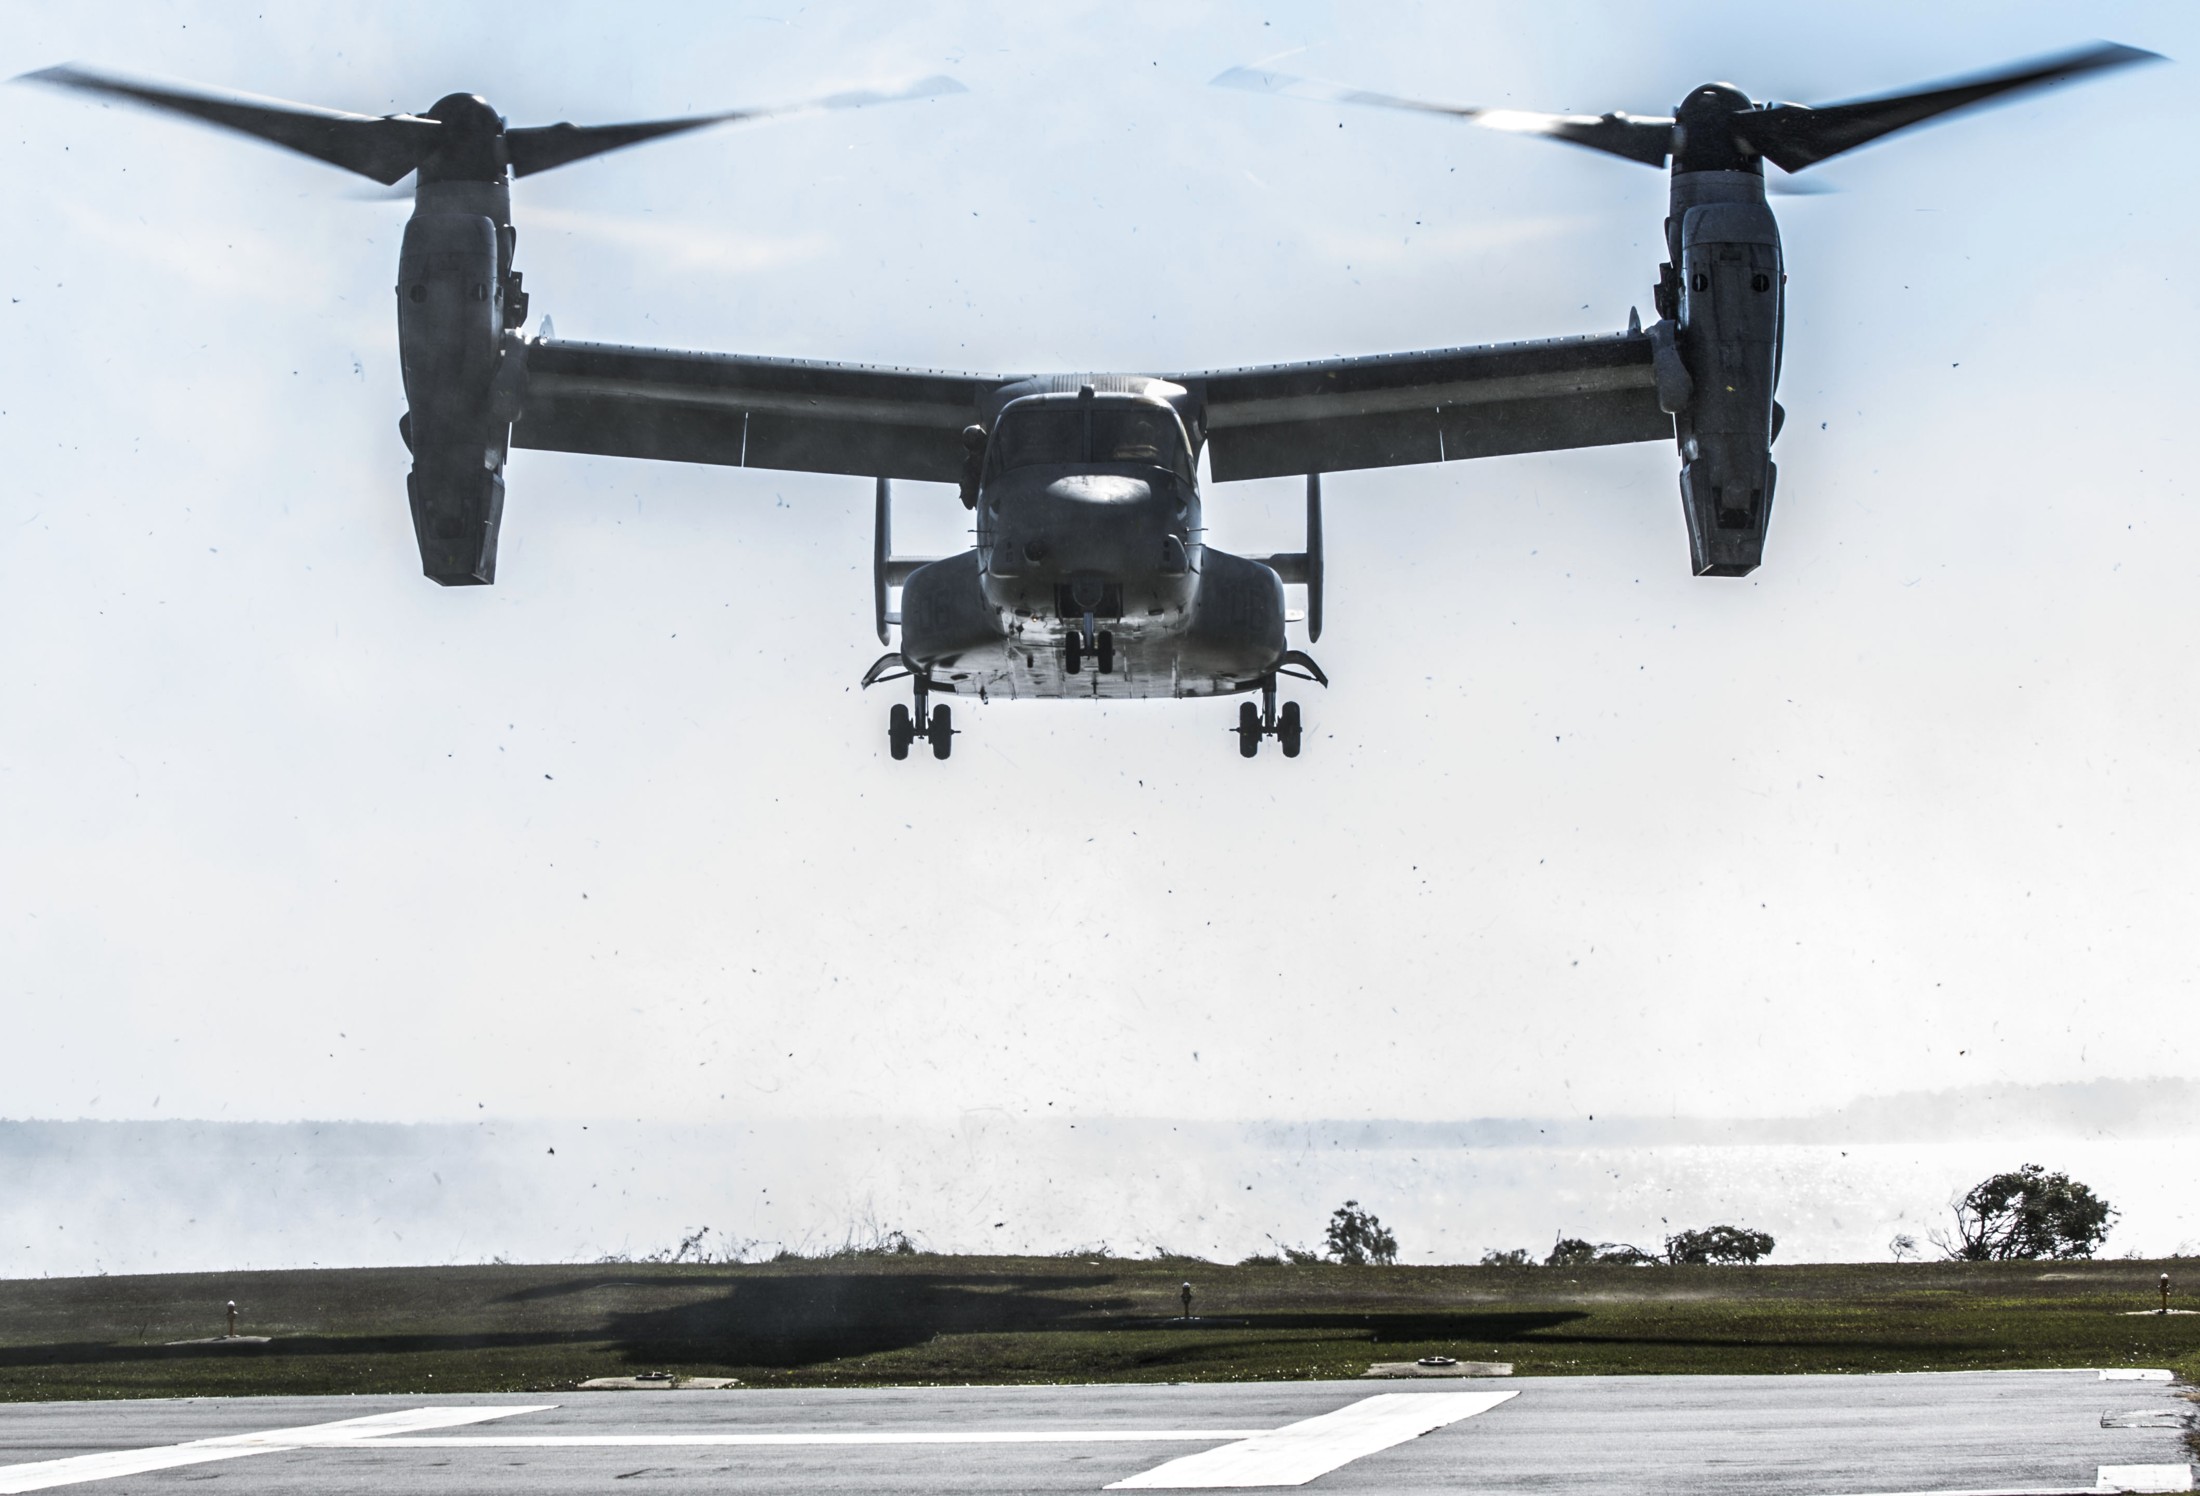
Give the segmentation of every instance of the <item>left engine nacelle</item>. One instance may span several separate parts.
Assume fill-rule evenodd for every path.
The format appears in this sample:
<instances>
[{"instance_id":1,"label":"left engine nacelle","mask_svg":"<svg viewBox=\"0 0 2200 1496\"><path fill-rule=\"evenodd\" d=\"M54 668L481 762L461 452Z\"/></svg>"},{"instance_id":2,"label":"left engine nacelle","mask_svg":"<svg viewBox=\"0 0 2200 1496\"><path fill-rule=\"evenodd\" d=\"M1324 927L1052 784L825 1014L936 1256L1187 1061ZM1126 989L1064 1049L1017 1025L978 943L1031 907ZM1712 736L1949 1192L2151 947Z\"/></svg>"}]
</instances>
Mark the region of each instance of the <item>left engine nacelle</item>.
<instances>
[{"instance_id":1,"label":"left engine nacelle","mask_svg":"<svg viewBox=\"0 0 2200 1496\"><path fill-rule=\"evenodd\" d=\"M397 288L402 376L409 409L402 429L415 461L407 480L410 505L425 575L445 586L493 583L504 492L502 472L508 454L511 416L498 397L498 376L504 359L521 357L505 338L505 289L499 227L491 218L473 213L419 213L406 225Z\"/></svg>"}]
</instances>

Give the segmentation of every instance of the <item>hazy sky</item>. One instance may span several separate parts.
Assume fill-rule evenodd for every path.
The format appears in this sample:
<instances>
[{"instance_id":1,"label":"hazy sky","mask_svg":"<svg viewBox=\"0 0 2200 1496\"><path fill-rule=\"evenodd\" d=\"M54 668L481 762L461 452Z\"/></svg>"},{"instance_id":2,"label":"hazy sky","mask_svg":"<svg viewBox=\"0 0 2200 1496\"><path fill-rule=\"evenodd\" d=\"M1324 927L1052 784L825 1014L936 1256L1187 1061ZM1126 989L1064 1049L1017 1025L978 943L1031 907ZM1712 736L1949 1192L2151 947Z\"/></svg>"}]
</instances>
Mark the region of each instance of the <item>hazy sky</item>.
<instances>
[{"instance_id":1,"label":"hazy sky","mask_svg":"<svg viewBox=\"0 0 2200 1496\"><path fill-rule=\"evenodd\" d=\"M1897 139L1815 171L1838 194L1778 201L1792 280L1779 495L1766 567L1745 582L1691 579L1670 447L1655 445L1338 477L1329 484L1329 609L1304 758L1237 758L1228 703L972 705L953 761L886 758L887 690L866 693L870 487L863 481L516 453L497 587L447 592L420 578L406 511L391 292L406 204L357 200L354 178L246 141L36 88L0 89L0 453L0 1115L438 1118L503 1114L706 1119L966 1110L1224 1116L1795 1112L1869 1091L2200 1071L2193 1006L2200 896L2200 514L2194 507L2194 72L2183 64L2114 75ZM978 370L1191 368L1619 329L1655 278L1665 181L1627 162L1449 124L1208 89L1218 70L1254 60L1398 92L1536 108L1656 112L1708 79L1805 102L1854 97L2101 37L2200 58L2200 13L2188 5L1314 5L581 6L9 5L0 73L77 59L380 114L477 89L517 123L652 118L945 70L967 97L696 135L530 179L514 192L526 286L565 337ZM1299 544L1294 483L1211 488L1213 540L1261 552ZM951 490L907 488L898 539L910 551L964 544Z\"/></svg>"}]
</instances>

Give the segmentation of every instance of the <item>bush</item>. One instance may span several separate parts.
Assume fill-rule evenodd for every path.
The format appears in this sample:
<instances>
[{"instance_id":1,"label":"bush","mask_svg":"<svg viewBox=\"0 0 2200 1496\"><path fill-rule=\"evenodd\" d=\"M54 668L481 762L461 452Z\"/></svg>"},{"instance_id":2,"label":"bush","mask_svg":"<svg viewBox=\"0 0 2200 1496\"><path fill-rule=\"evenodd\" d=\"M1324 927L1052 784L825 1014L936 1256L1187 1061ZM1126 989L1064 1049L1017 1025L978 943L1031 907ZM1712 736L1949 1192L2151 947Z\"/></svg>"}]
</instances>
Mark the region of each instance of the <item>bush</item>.
<instances>
[{"instance_id":1,"label":"bush","mask_svg":"<svg viewBox=\"0 0 2200 1496\"><path fill-rule=\"evenodd\" d=\"M1545 1266L1566 1268L1596 1265L1640 1266L1661 1264L1660 1258L1630 1244L1606 1242L1593 1244L1583 1239L1560 1236L1545 1261Z\"/></svg>"},{"instance_id":2,"label":"bush","mask_svg":"<svg viewBox=\"0 0 2200 1496\"><path fill-rule=\"evenodd\" d=\"M1770 1234L1724 1225L1686 1231L1665 1238L1665 1261L1675 1265L1720 1265L1753 1264L1774 1251L1775 1240Z\"/></svg>"},{"instance_id":3,"label":"bush","mask_svg":"<svg viewBox=\"0 0 2200 1496\"><path fill-rule=\"evenodd\" d=\"M1955 1232L1953 1239L1935 1231L1932 1239L1950 1259L1976 1261L2091 1258L2106 1237L2117 1211L2088 1187L2062 1173L2050 1173L2038 1164L2025 1164L2019 1170L1997 1174L1977 1184L1953 1205Z\"/></svg>"},{"instance_id":4,"label":"bush","mask_svg":"<svg viewBox=\"0 0 2200 1496\"><path fill-rule=\"evenodd\" d=\"M1501 1250L1493 1249L1485 1251L1480 1260L1480 1266L1487 1267L1517 1269L1534 1268L1537 1264L1531 1253L1525 1249L1516 1248Z\"/></svg>"},{"instance_id":5,"label":"bush","mask_svg":"<svg viewBox=\"0 0 2200 1496\"><path fill-rule=\"evenodd\" d=\"M1356 1200L1349 1200L1333 1214L1326 1231L1327 1254L1345 1265L1394 1265L1398 1248L1394 1235L1371 1213L1360 1209Z\"/></svg>"}]
</instances>

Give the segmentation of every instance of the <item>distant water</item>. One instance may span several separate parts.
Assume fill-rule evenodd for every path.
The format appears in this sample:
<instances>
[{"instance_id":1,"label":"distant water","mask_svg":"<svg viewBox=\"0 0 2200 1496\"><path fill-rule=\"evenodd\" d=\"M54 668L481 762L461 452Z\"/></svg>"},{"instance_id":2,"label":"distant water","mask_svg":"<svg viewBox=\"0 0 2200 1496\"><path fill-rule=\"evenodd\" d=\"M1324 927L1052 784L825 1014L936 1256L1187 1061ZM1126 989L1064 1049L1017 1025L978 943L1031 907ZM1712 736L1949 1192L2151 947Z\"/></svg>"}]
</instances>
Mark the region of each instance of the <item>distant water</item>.
<instances>
[{"instance_id":1,"label":"distant water","mask_svg":"<svg viewBox=\"0 0 2200 1496\"><path fill-rule=\"evenodd\" d=\"M983 1111L947 1121L861 1120L695 1125L552 1122L417 1124L0 1121L0 1276L509 1261L570 1261L662 1250L704 1226L709 1250L823 1248L899 1229L932 1249L962 1252L1172 1251L1228 1260L1284 1242L1318 1244L1328 1213L1349 1197L1395 1229L1404 1262L1472 1262L1488 1247L1546 1248L1556 1234L1657 1246L1667 1231L1725 1221L1774 1233L1777 1261L1880 1259L1898 1231L1924 1242L1958 1192L1987 1174L2035 1161L2080 1177L2121 1208L2109 1253L2200 1253L2200 1087L2169 1081L2114 1092L2105 1110L2068 1088L1935 1114L1935 1097L1786 1121L1190 1122L1027 1118Z\"/></svg>"}]
</instances>

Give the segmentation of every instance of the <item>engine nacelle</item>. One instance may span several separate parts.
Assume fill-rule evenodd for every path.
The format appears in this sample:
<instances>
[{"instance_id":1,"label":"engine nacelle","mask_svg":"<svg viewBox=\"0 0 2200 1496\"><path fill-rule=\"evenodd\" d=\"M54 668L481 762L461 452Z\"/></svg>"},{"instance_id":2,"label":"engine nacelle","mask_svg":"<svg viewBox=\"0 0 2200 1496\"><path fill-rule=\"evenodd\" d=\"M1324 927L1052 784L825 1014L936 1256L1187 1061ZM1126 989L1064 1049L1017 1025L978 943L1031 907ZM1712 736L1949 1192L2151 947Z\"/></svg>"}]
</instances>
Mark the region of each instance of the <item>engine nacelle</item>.
<instances>
[{"instance_id":1,"label":"engine nacelle","mask_svg":"<svg viewBox=\"0 0 2200 1496\"><path fill-rule=\"evenodd\" d=\"M1676 174L1672 234L1678 285L1676 342L1692 387L1675 423L1683 463L1680 480L1695 575L1743 576L1761 564L1777 473L1770 458L1783 318L1784 276L1777 224L1762 199L1762 180L1739 173L1689 173L1700 178L1743 178L1742 182L1694 182ZM1687 197L1729 195L1745 199L1689 203Z\"/></svg>"},{"instance_id":2,"label":"engine nacelle","mask_svg":"<svg viewBox=\"0 0 2200 1496\"><path fill-rule=\"evenodd\" d=\"M502 471L508 453L511 415L497 395L498 374L507 354L504 330L504 269L499 224L484 215L454 212L423 212L410 219L404 236L397 287L402 374L409 410L402 429L414 457L408 492L424 573L444 586L493 583L504 490Z\"/></svg>"}]
</instances>

